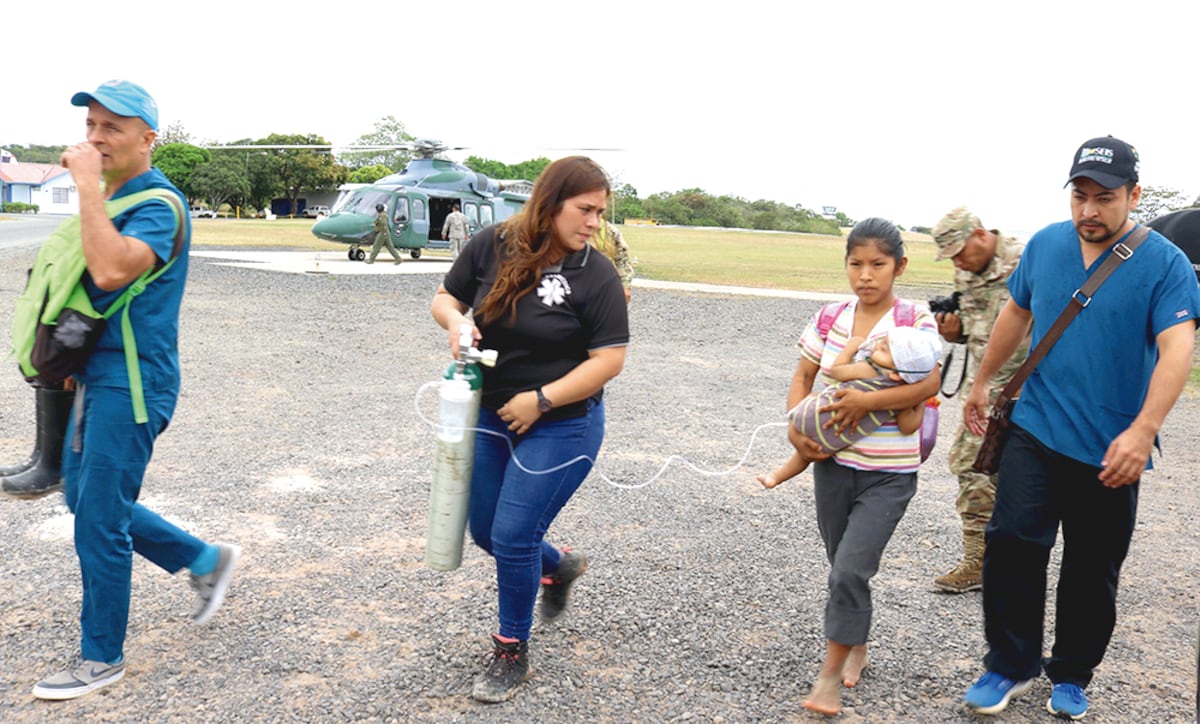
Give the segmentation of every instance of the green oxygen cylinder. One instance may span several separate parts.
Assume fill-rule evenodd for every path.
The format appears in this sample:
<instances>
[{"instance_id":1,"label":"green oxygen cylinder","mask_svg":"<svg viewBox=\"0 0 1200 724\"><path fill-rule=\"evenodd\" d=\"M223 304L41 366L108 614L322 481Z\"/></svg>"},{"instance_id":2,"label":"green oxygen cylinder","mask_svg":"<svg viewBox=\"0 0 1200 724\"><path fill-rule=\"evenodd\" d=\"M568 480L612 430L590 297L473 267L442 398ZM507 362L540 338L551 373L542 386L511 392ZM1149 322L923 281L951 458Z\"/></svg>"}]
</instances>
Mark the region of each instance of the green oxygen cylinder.
<instances>
[{"instance_id":1,"label":"green oxygen cylinder","mask_svg":"<svg viewBox=\"0 0 1200 724\"><path fill-rule=\"evenodd\" d=\"M427 534L424 562L431 569L446 571L453 570L461 566L469 500L475 437L481 400L482 374L479 364L495 365L496 353L491 350L480 351L471 346L471 326L465 324L466 330L466 345L460 344L460 358L448 367L440 384L439 393L441 408L437 431L433 481L431 487Z\"/></svg>"}]
</instances>

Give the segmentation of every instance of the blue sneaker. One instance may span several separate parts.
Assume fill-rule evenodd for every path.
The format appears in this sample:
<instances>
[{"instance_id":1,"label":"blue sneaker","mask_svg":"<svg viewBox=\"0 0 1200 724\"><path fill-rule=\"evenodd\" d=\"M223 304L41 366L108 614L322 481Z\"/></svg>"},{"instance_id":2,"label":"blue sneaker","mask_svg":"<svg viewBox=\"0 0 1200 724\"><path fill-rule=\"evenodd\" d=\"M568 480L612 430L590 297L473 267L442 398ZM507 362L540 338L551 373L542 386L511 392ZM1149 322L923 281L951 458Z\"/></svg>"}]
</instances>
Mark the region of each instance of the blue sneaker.
<instances>
[{"instance_id":1,"label":"blue sneaker","mask_svg":"<svg viewBox=\"0 0 1200 724\"><path fill-rule=\"evenodd\" d=\"M988 671L978 679L975 683L966 693L963 701L977 712L981 714L995 714L1005 710L1010 700L1026 692L1033 683L1032 679L1016 682L992 671Z\"/></svg>"},{"instance_id":2,"label":"blue sneaker","mask_svg":"<svg viewBox=\"0 0 1200 724\"><path fill-rule=\"evenodd\" d=\"M1071 683L1060 683L1053 686L1052 694L1047 703L1046 707L1048 712L1059 717L1074 720L1082 719L1088 711L1088 704L1086 695L1083 689Z\"/></svg>"}]
</instances>

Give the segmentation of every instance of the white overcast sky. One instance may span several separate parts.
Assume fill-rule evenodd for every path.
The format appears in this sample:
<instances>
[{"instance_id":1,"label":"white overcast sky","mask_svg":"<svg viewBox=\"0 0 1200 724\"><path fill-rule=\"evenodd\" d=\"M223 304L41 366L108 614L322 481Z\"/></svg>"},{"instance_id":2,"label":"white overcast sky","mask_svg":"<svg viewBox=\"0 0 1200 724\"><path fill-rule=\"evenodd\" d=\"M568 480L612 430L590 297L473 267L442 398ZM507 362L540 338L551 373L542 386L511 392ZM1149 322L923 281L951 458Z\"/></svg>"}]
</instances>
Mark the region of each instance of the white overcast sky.
<instances>
[{"instance_id":1,"label":"white overcast sky","mask_svg":"<svg viewBox=\"0 0 1200 724\"><path fill-rule=\"evenodd\" d=\"M1062 190L1075 148L1093 136L1113 134L1135 145L1142 155L1142 183L1200 196L1200 134L1196 47L1200 4L1194 0L1103 2L1009 0L1001 3L756 0L733 2L579 2L348 0L338 3L260 3L217 0L182 5L115 2L22 3L5 8L0 41L7 73L0 96L0 144L61 144L82 140L84 112L69 105L70 95L115 77L143 84L158 100L163 127L177 121L198 141L226 142L276 133L314 133L343 145L372 130L376 121L391 114L413 134L471 148L451 155L461 161L469 152L511 163L542 155L555 158L578 148L620 148L620 152L590 152L621 182L631 183L642 196L687 188L819 208L831 204L856 219L880 215L906 225L932 225L948 209L966 202L991 226L1024 235L1067 216L1067 192Z\"/></svg>"}]
</instances>

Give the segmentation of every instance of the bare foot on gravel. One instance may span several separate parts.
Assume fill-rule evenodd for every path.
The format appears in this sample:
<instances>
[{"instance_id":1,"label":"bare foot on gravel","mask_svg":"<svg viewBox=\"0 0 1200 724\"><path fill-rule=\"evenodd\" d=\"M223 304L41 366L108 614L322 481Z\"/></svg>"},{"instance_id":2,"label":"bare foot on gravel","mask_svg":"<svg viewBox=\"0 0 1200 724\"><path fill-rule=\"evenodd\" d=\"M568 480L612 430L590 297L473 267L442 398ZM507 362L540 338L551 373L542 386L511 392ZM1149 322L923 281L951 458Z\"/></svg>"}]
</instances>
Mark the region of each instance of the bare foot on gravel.
<instances>
[{"instance_id":1,"label":"bare foot on gravel","mask_svg":"<svg viewBox=\"0 0 1200 724\"><path fill-rule=\"evenodd\" d=\"M852 688L857 684L861 677L863 672L869 665L866 646L867 645L863 644L852 647L845 662L842 674L843 678L842 682L845 687Z\"/></svg>"},{"instance_id":2,"label":"bare foot on gravel","mask_svg":"<svg viewBox=\"0 0 1200 724\"><path fill-rule=\"evenodd\" d=\"M841 713L840 684L837 677L819 677L814 685L810 697L802 702L802 706L807 709L828 716L835 716Z\"/></svg>"}]
</instances>

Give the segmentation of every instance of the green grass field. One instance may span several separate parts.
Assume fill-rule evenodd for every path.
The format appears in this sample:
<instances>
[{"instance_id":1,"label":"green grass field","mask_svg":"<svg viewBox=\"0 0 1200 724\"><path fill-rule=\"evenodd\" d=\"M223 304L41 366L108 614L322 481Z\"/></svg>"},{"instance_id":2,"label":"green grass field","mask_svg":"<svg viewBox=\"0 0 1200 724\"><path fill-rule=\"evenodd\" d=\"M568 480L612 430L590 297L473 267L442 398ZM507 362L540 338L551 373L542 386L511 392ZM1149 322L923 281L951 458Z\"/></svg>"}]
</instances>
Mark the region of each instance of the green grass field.
<instances>
[{"instance_id":1,"label":"green grass field","mask_svg":"<svg viewBox=\"0 0 1200 724\"><path fill-rule=\"evenodd\" d=\"M764 233L751 231L625 226L621 229L638 263L637 275L648 279L806 291L845 292L849 289L844 272L845 237L787 233ZM317 239L311 235L312 219L278 219L269 221L257 219L193 220L195 246L270 247L311 250L345 250L345 245ZM933 264L934 246L927 238L907 234L909 264L901 282L908 286L951 288L953 268L949 263ZM430 256L440 256L440 252L432 251Z\"/></svg>"},{"instance_id":2,"label":"green grass field","mask_svg":"<svg viewBox=\"0 0 1200 724\"><path fill-rule=\"evenodd\" d=\"M623 233L638 263L637 276L657 280L835 293L849 291L844 271L845 238L823 235L641 226L622 226ZM215 219L193 220L193 244L197 246L242 247L345 251L347 245L319 240L311 235L312 219ZM901 281L905 286L952 289L953 268L948 262L934 263L934 245L927 236L904 233L910 263ZM1200 394L1200 368L1193 366L1186 391L1190 395ZM429 250L430 257L448 256L448 252Z\"/></svg>"}]
</instances>

